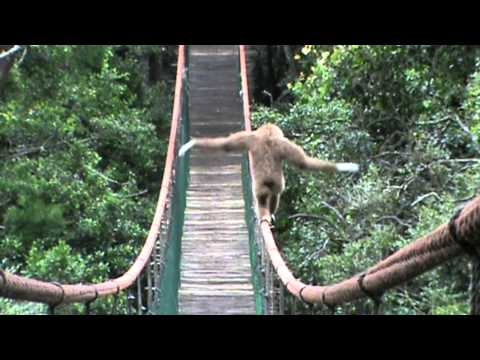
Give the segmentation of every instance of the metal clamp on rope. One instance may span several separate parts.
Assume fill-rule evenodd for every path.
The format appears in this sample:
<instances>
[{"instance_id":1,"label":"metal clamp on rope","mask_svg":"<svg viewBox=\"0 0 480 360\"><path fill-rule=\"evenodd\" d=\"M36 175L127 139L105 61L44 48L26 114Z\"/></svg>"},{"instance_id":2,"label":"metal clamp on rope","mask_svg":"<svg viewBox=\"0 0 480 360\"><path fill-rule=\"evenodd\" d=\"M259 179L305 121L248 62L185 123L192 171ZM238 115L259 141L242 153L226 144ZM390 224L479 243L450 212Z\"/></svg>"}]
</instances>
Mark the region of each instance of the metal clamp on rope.
<instances>
[{"instance_id":1,"label":"metal clamp on rope","mask_svg":"<svg viewBox=\"0 0 480 360\"><path fill-rule=\"evenodd\" d=\"M89 315L90 313L90 307L91 303L93 303L98 297L98 291L96 287L94 286L93 285L95 293L95 297L90 300L88 300L85 304L85 311L86 315Z\"/></svg>"},{"instance_id":2,"label":"metal clamp on rope","mask_svg":"<svg viewBox=\"0 0 480 360\"><path fill-rule=\"evenodd\" d=\"M50 315L54 315L56 307L63 303L65 296L65 291L62 285L63 284L61 284L57 282L52 282L51 284L56 286L60 288L61 290L62 291L60 300L56 303L52 304L49 304L49 308L48 311Z\"/></svg>"},{"instance_id":3,"label":"metal clamp on rope","mask_svg":"<svg viewBox=\"0 0 480 360\"><path fill-rule=\"evenodd\" d=\"M300 289L299 294L299 296L303 304L304 304L309 308L313 306L315 304L306 301L303 296L303 290L309 285L305 285Z\"/></svg>"},{"instance_id":4,"label":"metal clamp on rope","mask_svg":"<svg viewBox=\"0 0 480 360\"><path fill-rule=\"evenodd\" d=\"M326 289L322 294L322 304L327 307L330 311L332 315L334 314L336 309L335 305L330 304L326 302L326 297L325 299L326 293Z\"/></svg>"},{"instance_id":5,"label":"metal clamp on rope","mask_svg":"<svg viewBox=\"0 0 480 360\"><path fill-rule=\"evenodd\" d=\"M120 285L119 285L115 283L117 291L116 292L114 295L113 309L116 310L117 305L119 296L121 290Z\"/></svg>"},{"instance_id":6,"label":"metal clamp on rope","mask_svg":"<svg viewBox=\"0 0 480 360\"><path fill-rule=\"evenodd\" d=\"M264 222L266 222L271 229L272 226L271 221L270 221L266 218L262 218L260 221L260 225Z\"/></svg>"},{"instance_id":7,"label":"metal clamp on rope","mask_svg":"<svg viewBox=\"0 0 480 360\"><path fill-rule=\"evenodd\" d=\"M458 235L458 231L457 226L455 222L458 218L464 208L460 208L451 218L448 224L448 231L451 238L454 242L458 245L469 255L480 259L480 255L474 246L460 238Z\"/></svg>"},{"instance_id":8,"label":"metal clamp on rope","mask_svg":"<svg viewBox=\"0 0 480 360\"><path fill-rule=\"evenodd\" d=\"M359 279L358 277L357 282L361 291L374 302L374 314L378 314L380 307L382 303L382 299L383 293L377 294L375 294L370 291L366 289L363 283L364 279L367 274L367 273L363 272L365 273L360 274Z\"/></svg>"}]
</instances>

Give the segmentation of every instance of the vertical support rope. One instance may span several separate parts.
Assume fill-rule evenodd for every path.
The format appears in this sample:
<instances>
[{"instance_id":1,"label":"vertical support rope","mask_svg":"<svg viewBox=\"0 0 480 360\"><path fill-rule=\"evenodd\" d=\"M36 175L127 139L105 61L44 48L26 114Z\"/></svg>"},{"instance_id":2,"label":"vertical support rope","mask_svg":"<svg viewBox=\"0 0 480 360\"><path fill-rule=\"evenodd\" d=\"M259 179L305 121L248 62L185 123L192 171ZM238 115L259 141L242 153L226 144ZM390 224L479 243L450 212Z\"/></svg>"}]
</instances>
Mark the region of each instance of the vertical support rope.
<instances>
[{"instance_id":1,"label":"vertical support rope","mask_svg":"<svg viewBox=\"0 0 480 360\"><path fill-rule=\"evenodd\" d=\"M142 306L143 308L142 301L142 289L141 280L141 276L139 276L136 281L137 285L137 315L142 315Z\"/></svg>"},{"instance_id":2,"label":"vertical support rope","mask_svg":"<svg viewBox=\"0 0 480 360\"><path fill-rule=\"evenodd\" d=\"M151 308L152 300L152 273L153 265L151 260L153 256L151 256L147 264L146 270L147 276L147 308L148 312Z\"/></svg>"}]
</instances>

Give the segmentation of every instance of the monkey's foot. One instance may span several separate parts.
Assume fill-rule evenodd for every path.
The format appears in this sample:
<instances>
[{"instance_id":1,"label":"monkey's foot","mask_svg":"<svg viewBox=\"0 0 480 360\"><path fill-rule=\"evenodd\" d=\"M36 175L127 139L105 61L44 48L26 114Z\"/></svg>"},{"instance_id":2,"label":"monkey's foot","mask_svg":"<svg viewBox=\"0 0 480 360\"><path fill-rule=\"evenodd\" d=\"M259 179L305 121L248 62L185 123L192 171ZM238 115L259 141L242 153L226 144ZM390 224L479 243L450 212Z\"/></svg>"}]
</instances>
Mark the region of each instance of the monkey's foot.
<instances>
[{"instance_id":1,"label":"monkey's foot","mask_svg":"<svg viewBox=\"0 0 480 360\"><path fill-rule=\"evenodd\" d=\"M182 146L179 151L178 155L179 157L183 157L187 151L188 151L196 144L196 140L194 138L187 143Z\"/></svg>"},{"instance_id":2,"label":"monkey's foot","mask_svg":"<svg viewBox=\"0 0 480 360\"><path fill-rule=\"evenodd\" d=\"M261 218L260 223L261 225L264 222L266 222L268 225L270 229L274 229L274 225L272 225L271 220L270 218L265 216L266 217Z\"/></svg>"},{"instance_id":3,"label":"monkey's foot","mask_svg":"<svg viewBox=\"0 0 480 360\"><path fill-rule=\"evenodd\" d=\"M359 165L355 163L337 163L336 166L337 171L344 172L358 172L359 170Z\"/></svg>"}]
</instances>

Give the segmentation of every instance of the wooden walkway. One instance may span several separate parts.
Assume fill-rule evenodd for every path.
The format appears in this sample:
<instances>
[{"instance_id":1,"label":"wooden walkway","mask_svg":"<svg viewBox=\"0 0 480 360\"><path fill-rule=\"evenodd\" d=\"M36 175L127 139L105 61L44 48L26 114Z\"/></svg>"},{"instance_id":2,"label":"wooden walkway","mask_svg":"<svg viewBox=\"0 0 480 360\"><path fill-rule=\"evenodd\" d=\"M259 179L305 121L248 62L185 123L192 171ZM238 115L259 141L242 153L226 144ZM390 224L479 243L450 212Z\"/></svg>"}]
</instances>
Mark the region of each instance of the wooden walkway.
<instances>
[{"instance_id":1,"label":"wooden walkway","mask_svg":"<svg viewBox=\"0 0 480 360\"><path fill-rule=\"evenodd\" d=\"M190 183L187 193L187 204L185 215L184 235L182 239L181 284L179 292L179 314L255 314L255 305L250 266L248 233L245 221L244 206L241 177L241 154L212 154L193 148L190 157ZM230 45L195 45L190 47L190 112L191 136L224 136L243 128L243 109L239 94L238 53L238 46Z\"/></svg>"}]
</instances>

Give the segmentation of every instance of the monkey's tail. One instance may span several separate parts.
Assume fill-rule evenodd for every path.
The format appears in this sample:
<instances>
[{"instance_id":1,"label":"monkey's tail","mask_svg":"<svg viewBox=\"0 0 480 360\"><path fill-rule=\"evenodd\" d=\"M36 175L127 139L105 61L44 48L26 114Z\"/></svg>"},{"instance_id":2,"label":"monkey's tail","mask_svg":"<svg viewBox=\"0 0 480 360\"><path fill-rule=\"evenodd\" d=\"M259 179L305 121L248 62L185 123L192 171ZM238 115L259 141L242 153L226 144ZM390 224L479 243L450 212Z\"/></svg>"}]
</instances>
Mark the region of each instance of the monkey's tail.
<instances>
[{"instance_id":1,"label":"monkey's tail","mask_svg":"<svg viewBox=\"0 0 480 360\"><path fill-rule=\"evenodd\" d=\"M337 171L344 172L358 172L359 170L359 165L355 163L337 163L336 166Z\"/></svg>"},{"instance_id":2,"label":"monkey's tail","mask_svg":"<svg viewBox=\"0 0 480 360\"><path fill-rule=\"evenodd\" d=\"M183 157L185 154L187 152L193 147L195 146L196 142L193 138L192 140L182 146L179 151L179 157Z\"/></svg>"}]
</instances>

